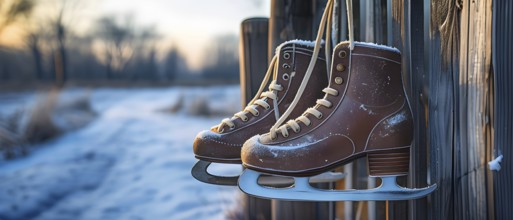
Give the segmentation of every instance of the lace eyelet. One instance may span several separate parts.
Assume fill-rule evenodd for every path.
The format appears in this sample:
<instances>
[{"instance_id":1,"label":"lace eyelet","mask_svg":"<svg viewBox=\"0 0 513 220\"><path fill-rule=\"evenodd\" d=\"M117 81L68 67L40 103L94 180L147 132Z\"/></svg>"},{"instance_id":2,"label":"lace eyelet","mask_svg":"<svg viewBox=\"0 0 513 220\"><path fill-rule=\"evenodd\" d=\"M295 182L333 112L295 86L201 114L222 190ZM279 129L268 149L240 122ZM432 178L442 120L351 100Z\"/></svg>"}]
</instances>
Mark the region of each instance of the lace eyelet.
<instances>
[{"instance_id":1,"label":"lace eyelet","mask_svg":"<svg viewBox=\"0 0 513 220\"><path fill-rule=\"evenodd\" d=\"M338 54L339 57L341 58L345 58L347 56L347 52L343 50L341 50Z\"/></svg>"},{"instance_id":2,"label":"lace eyelet","mask_svg":"<svg viewBox=\"0 0 513 220\"><path fill-rule=\"evenodd\" d=\"M285 62L282 66L284 67L282 68L289 69L290 67L290 65L286 63Z\"/></svg>"},{"instance_id":3,"label":"lace eyelet","mask_svg":"<svg viewBox=\"0 0 513 220\"><path fill-rule=\"evenodd\" d=\"M277 134L276 137L273 137L271 134L270 137L271 135L270 139L272 140L276 140L277 138Z\"/></svg>"},{"instance_id":4,"label":"lace eyelet","mask_svg":"<svg viewBox=\"0 0 513 220\"><path fill-rule=\"evenodd\" d=\"M339 85L343 83L343 81L344 81L342 77L336 77L334 81L335 81L335 83Z\"/></svg>"},{"instance_id":5,"label":"lace eyelet","mask_svg":"<svg viewBox=\"0 0 513 220\"><path fill-rule=\"evenodd\" d=\"M316 118L318 119L322 119L323 118L323 114L322 113Z\"/></svg>"},{"instance_id":6,"label":"lace eyelet","mask_svg":"<svg viewBox=\"0 0 513 220\"><path fill-rule=\"evenodd\" d=\"M259 116L260 115L258 111L257 110L256 114L253 115L255 116Z\"/></svg>"},{"instance_id":7,"label":"lace eyelet","mask_svg":"<svg viewBox=\"0 0 513 220\"><path fill-rule=\"evenodd\" d=\"M286 138L290 135L287 134L282 136L286 137L284 138Z\"/></svg>"},{"instance_id":8,"label":"lace eyelet","mask_svg":"<svg viewBox=\"0 0 513 220\"><path fill-rule=\"evenodd\" d=\"M283 58L287 60L290 59L290 54L288 53L284 53Z\"/></svg>"},{"instance_id":9,"label":"lace eyelet","mask_svg":"<svg viewBox=\"0 0 513 220\"><path fill-rule=\"evenodd\" d=\"M244 122L247 122L249 119L247 116L246 118L242 118L243 123Z\"/></svg>"},{"instance_id":10,"label":"lace eyelet","mask_svg":"<svg viewBox=\"0 0 513 220\"><path fill-rule=\"evenodd\" d=\"M299 133L301 130L302 129L298 129L293 131L296 133Z\"/></svg>"},{"instance_id":11,"label":"lace eyelet","mask_svg":"<svg viewBox=\"0 0 513 220\"><path fill-rule=\"evenodd\" d=\"M337 70L337 71L341 72L345 71L346 67L342 64L337 64L336 68Z\"/></svg>"},{"instance_id":12,"label":"lace eyelet","mask_svg":"<svg viewBox=\"0 0 513 220\"><path fill-rule=\"evenodd\" d=\"M269 104L268 106L265 107L266 110L269 110L271 108Z\"/></svg>"},{"instance_id":13,"label":"lace eyelet","mask_svg":"<svg viewBox=\"0 0 513 220\"><path fill-rule=\"evenodd\" d=\"M289 75L285 73L285 74L282 75L283 80L287 80L286 81L289 79Z\"/></svg>"},{"instance_id":14,"label":"lace eyelet","mask_svg":"<svg viewBox=\"0 0 513 220\"><path fill-rule=\"evenodd\" d=\"M229 129L235 129L236 126L234 125L229 127L231 128Z\"/></svg>"}]
</instances>

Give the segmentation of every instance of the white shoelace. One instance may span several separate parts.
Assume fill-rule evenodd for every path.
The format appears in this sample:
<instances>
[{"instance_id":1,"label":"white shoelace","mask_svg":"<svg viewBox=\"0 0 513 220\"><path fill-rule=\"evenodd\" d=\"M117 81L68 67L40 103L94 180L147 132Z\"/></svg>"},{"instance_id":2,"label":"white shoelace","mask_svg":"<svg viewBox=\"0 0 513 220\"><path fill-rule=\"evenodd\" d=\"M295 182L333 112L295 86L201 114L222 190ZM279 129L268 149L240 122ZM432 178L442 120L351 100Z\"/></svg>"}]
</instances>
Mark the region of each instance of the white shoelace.
<instances>
[{"instance_id":1,"label":"white shoelace","mask_svg":"<svg viewBox=\"0 0 513 220\"><path fill-rule=\"evenodd\" d=\"M270 109L271 106L266 102L266 99L270 99L273 100L275 115L276 119L280 118L277 106L278 105L277 100L277 92L283 90L282 86L278 84L276 80L278 67L277 58L276 54L271 61L265 76L262 82L256 95L241 112L235 113L232 118L224 118L221 122L217 127L218 132L221 133L224 131L224 126L226 125L232 129L236 127L233 120L239 119L245 122L249 120L248 113L250 113L254 116L259 116L259 112L257 108L259 106L265 109ZM273 81L270 83L268 92L262 92L269 81L271 75L273 75Z\"/></svg>"},{"instance_id":2,"label":"white shoelace","mask_svg":"<svg viewBox=\"0 0 513 220\"><path fill-rule=\"evenodd\" d=\"M319 119L323 117L322 112L316 109L320 106L323 106L327 108L331 108L333 104L329 101L325 99L320 99L316 101L317 105L311 108L309 108L300 116L294 120L290 120L286 123L282 125L282 124L294 109L303 93L310 76L313 71L313 68L317 59L320 48L320 44L325 27L327 25L326 34L326 58L330 57L330 42L332 14L334 1L333 0L329 0L323 14L317 36L313 55L304 78L298 91L293 101L287 110L277 121L270 131L271 139L276 139L278 131L285 137L289 136L288 128L292 129L295 133L300 133L301 128L298 122L304 123L307 127L311 125L311 120L306 116L312 115ZM350 50L353 50L354 46L353 31L352 8L352 4L351 0L346 0L347 7L348 25L349 32ZM327 87L322 91L328 95L337 96L339 92L332 88ZM331 65L331 61L327 58L328 66L329 68Z\"/></svg>"}]
</instances>

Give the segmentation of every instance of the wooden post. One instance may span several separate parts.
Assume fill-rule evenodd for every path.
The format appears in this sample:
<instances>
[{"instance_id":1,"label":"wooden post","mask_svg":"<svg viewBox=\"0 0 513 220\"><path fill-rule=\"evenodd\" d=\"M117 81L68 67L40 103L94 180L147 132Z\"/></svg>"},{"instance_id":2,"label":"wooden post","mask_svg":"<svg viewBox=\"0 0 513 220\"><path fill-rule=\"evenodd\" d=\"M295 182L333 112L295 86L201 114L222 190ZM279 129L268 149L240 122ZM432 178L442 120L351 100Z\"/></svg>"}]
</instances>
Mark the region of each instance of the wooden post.
<instances>
[{"instance_id":1,"label":"wooden post","mask_svg":"<svg viewBox=\"0 0 513 220\"><path fill-rule=\"evenodd\" d=\"M242 104L244 108L254 96L258 90L266 72L268 65L268 49L267 51L268 40L269 18L250 18L245 20L241 23L240 42L240 83L242 94Z\"/></svg>"},{"instance_id":2,"label":"wooden post","mask_svg":"<svg viewBox=\"0 0 513 220\"><path fill-rule=\"evenodd\" d=\"M250 100L255 96L266 72L268 64L267 62L268 28L268 18L249 18L251 19L244 20L241 25L240 46L240 78L242 104L244 108ZM256 220L271 219L271 205L270 201L253 197L243 194L245 203L244 208L244 220Z\"/></svg>"}]
</instances>

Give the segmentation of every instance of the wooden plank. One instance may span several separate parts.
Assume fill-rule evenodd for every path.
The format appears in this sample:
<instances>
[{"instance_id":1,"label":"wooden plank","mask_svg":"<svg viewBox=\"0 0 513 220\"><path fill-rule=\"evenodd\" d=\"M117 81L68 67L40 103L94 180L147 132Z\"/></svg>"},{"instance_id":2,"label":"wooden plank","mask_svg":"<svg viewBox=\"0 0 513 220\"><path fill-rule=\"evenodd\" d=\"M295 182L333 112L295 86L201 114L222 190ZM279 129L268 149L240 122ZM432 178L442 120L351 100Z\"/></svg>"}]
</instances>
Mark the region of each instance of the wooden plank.
<instances>
[{"instance_id":1,"label":"wooden plank","mask_svg":"<svg viewBox=\"0 0 513 220\"><path fill-rule=\"evenodd\" d=\"M240 47L241 47L239 56L240 58L240 83L242 94L242 101L241 103L244 108L257 92L265 74L267 69L268 54L266 49L268 44L268 28L269 18L250 18L245 20L241 23L240 40Z\"/></svg>"},{"instance_id":2,"label":"wooden plank","mask_svg":"<svg viewBox=\"0 0 513 220\"><path fill-rule=\"evenodd\" d=\"M411 38L410 51L410 69L409 71L411 92L409 95L410 104L414 117L414 134L415 138L411 152L411 174L408 178L408 186L416 188L425 187L427 180L428 161L427 140L427 120L426 116L428 105L427 101L428 87L427 81L428 77L425 70L425 47L424 42L428 38L427 34L429 29L426 29L424 19L426 19L424 8L425 5L423 1L420 0L416 1L412 1L410 5L410 33ZM409 201L409 219L419 219L417 220L427 219L428 215L427 210L427 197L420 199Z\"/></svg>"},{"instance_id":3,"label":"wooden plank","mask_svg":"<svg viewBox=\"0 0 513 220\"><path fill-rule=\"evenodd\" d=\"M513 94L513 61L513 43L511 40L513 37L513 17L512 13L513 9L513 2L509 0L497 0L493 2L493 35L492 39L493 47L493 70L495 107L494 110L494 142L495 146L491 157L504 156L501 166L501 171L493 171L493 185L495 208L495 219L507 219L513 217L513 210L511 207L511 200L513 197L513 137L512 133L513 129L513 104L512 100Z\"/></svg>"},{"instance_id":4,"label":"wooden plank","mask_svg":"<svg viewBox=\"0 0 513 220\"><path fill-rule=\"evenodd\" d=\"M428 118L428 132L429 153L430 163L428 184L436 183L438 186L437 190L429 196L428 203L432 205L428 206L429 219L453 219L453 186L452 177L453 173L452 166L453 161L454 123L454 118L453 114L454 108L454 92L453 72L458 70L452 67L450 68L442 68L442 63L439 32L431 33L430 46L427 53L429 61L428 65L429 75Z\"/></svg>"},{"instance_id":5,"label":"wooden plank","mask_svg":"<svg viewBox=\"0 0 513 220\"><path fill-rule=\"evenodd\" d=\"M454 47L448 46L446 42L452 43L454 39L447 39L447 29L442 35L440 31L444 21L451 22L454 17L448 16L447 8L441 7L448 4L449 0L426 0L424 5L425 15L424 25L430 29L427 32L428 36L425 45L426 71L428 75L428 84L429 88L426 97L428 101L427 140L427 144L429 155L429 166L427 184L437 183L438 188L433 194L428 197L428 208L427 206L428 219L454 219L454 202L452 196L454 192L453 179L453 172L454 144L455 140L454 136L455 124L454 114L457 97L454 92L458 85L458 80L456 76L458 72L458 65L454 65L451 61L457 60L454 53L445 53ZM454 28L450 24L449 28Z\"/></svg>"},{"instance_id":6,"label":"wooden plank","mask_svg":"<svg viewBox=\"0 0 513 220\"><path fill-rule=\"evenodd\" d=\"M488 0L476 1L465 0L462 5L461 22L461 31L459 69L459 86L458 93L459 101L458 121L459 127L456 134L460 144L456 145L458 153L454 162L455 166L455 174L454 178L455 194L455 215L456 219L467 219L471 218L486 219L488 215L488 209L486 181L486 161L487 141L486 130L489 125L484 118L490 117L486 114L487 100L489 91L487 78L490 70L490 60L491 50L487 46L491 39L491 32L486 32L491 25L491 5Z\"/></svg>"}]
</instances>

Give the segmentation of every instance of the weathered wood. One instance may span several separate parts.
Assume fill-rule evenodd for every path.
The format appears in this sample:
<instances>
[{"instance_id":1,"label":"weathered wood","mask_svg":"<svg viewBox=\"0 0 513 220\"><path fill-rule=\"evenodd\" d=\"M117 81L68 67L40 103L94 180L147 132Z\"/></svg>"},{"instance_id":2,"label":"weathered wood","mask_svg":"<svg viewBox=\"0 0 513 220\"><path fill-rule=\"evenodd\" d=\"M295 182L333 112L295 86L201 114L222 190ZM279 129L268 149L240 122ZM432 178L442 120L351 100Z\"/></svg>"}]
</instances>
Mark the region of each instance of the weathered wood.
<instances>
[{"instance_id":1,"label":"weathered wood","mask_svg":"<svg viewBox=\"0 0 513 220\"><path fill-rule=\"evenodd\" d=\"M504 155L501 165L501 171L493 171L493 187L495 206L495 219L507 219L513 217L513 210L511 207L513 195L513 189L512 187L513 179L513 104L512 100L513 94L513 43L511 40L513 37L513 2L509 0L497 0L493 2L493 35L492 39L493 45L493 76L495 89L494 93L495 103L495 108L490 111L494 113L495 120L491 120L494 124L495 128L492 133L494 136L494 149L491 153L491 159L500 155Z\"/></svg>"},{"instance_id":2,"label":"weathered wood","mask_svg":"<svg viewBox=\"0 0 513 220\"><path fill-rule=\"evenodd\" d=\"M271 0L271 12L269 24L269 45L268 50L269 56L269 60L272 58L275 52L275 48L285 41L295 39L311 40L314 39L316 33L313 28L318 26L318 23L314 23L314 18L316 11L315 0L294 1L295 0Z\"/></svg>"},{"instance_id":3,"label":"weathered wood","mask_svg":"<svg viewBox=\"0 0 513 220\"><path fill-rule=\"evenodd\" d=\"M429 219L453 219L453 184L452 177L453 173L452 166L453 161L454 123L454 118L453 114L454 108L454 85L453 72L457 70L455 66L448 69L442 68L442 62L440 54L440 35L436 32L431 34L429 44L430 46L427 52L429 79L428 114L428 137L430 165L429 174L432 179L428 179L428 184L436 183L438 186L437 190L428 199L432 205L428 207Z\"/></svg>"},{"instance_id":4,"label":"weathered wood","mask_svg":"<svg viewBox=\"0 0 513 220\"><path fill-rule=\"evenodd\" d=\"M423 1L412 1L410 5L410 14L416 16L410 16L410 36L411 41L410 48L410 67L409 71L410 81L409 83L410 87L409 99L414 117L414 141L411 153L411 158L410 175L408 177L408 186L416 188L425 187L428 173L427 128L427 114L428 105L427 101L428 91L428 77L426 74L424 62L425 56L425 49L424 41L429 37L425 35L428 33L429 23L425 23L425 18L430 15L425 14L424 8L430 5L426 6ZM419 219L417 220L427 219L428 215L427 210L427 198L409 201L409 219Z\"/></svg>"},{"instance_id":5,"label":"weathered wood","mask_svg":"<svg viewBox=\"0 0 513 220\"><path fill-rule=\"evenodd\" d=\"M458 102L458 110L455 118L458 123L456 134L457 141L455 146L456 150L454 162L455 210L455 219L485 219L489 216L487 210L486 167L486 156L487 147L486 142L487 138L485 130L489 125L485 119L489 117L485 112L489 90L487 78L489 74L491 49L487 46L491 39L491 32L486 32L491 27L491 0L474 1L464 0L462 5L460 33L461 37L459 51L459 83L457 92Z\"/></svg>"},{"instance_id":6,"label":"weathered wood","mask_svg":"<svg viewBox=\"0 0 513 220\"><path fill-rule=\"evenodd\" d=\"M457 139L455 136L455 131L457 124L454 113L457 109L458 96L455 92L458 87L458 74L457 53L445 54L449 51L457 51L453 43L458 41L456 32L460 27L454 26L456 17L453 11L448 11L448 7L441 7L446 5L452 1L444 0L437 0L435 1L428 1L429 7L424 8L428 11L429 18L426 21L430 28L426 47L427 69L429 77L428 114L428 140L430 164L428 184L437 183L439 188L432 194L428 200L431 204L428 208L429 219L454 219L454 199L453 164L456 153L457 154L455 146ZM444 21L450 26L443 26ZM447 38L447 36L456 36L453 38Z\"/></svg>"},{"instance_id":7,"label":"weathered wood","mask_svg":"<svg viewBox=\"0 0 513 220\"><path fill-rule=\"evenodd\" d=\"M513 215L510 205L513 197L511 164L513 139L511 134L513 105L511 103L513 78L511 74L513 67L512 20L513 2L502 0L496 0L493 5L494 27L492 32L492 0L471 1L433 0L379 0L367 1L353 0L355 28L355 39L362 41L384 42L401 50L404 81L415 119L415 137L411 154L411 174L406 181L409 187L423 187L437 183L439 188L427 198L406 202L389 202L386 214L382 214L379 202L375 210L365 202L337 202L337 215L339 219L369 218L386 216L391 219L486 219L504 219ZM364 160L358 160L343 168L353 174L337 184L337 189L368 187ZM334 35L335 43L346 39L345 1L337 1L336 6ZM486 169L486 162L501 154L505 156L501 171L492 173ZM380 14L380 7L387 7L386 14ZM493 56L494 75L491 75L491 60ZM494 42L493 51L489 43ZM294 215L280 216L293 218Z\"/></svg>"},{"instance_id":8,"label":"weathered wood","mask_svg":"<svg viewBox=\"0 0 513 220\"><path fill-rule=\"evenodd\" d=\"M239 53L240 61L240 83L242 94L242 104L244 108L257 92L265 74L267 69L268 53L267 53L269 21L269 18L250 18L245 20L241 23L240 40L240 55Z\"/></svg>"}]
</instances>

